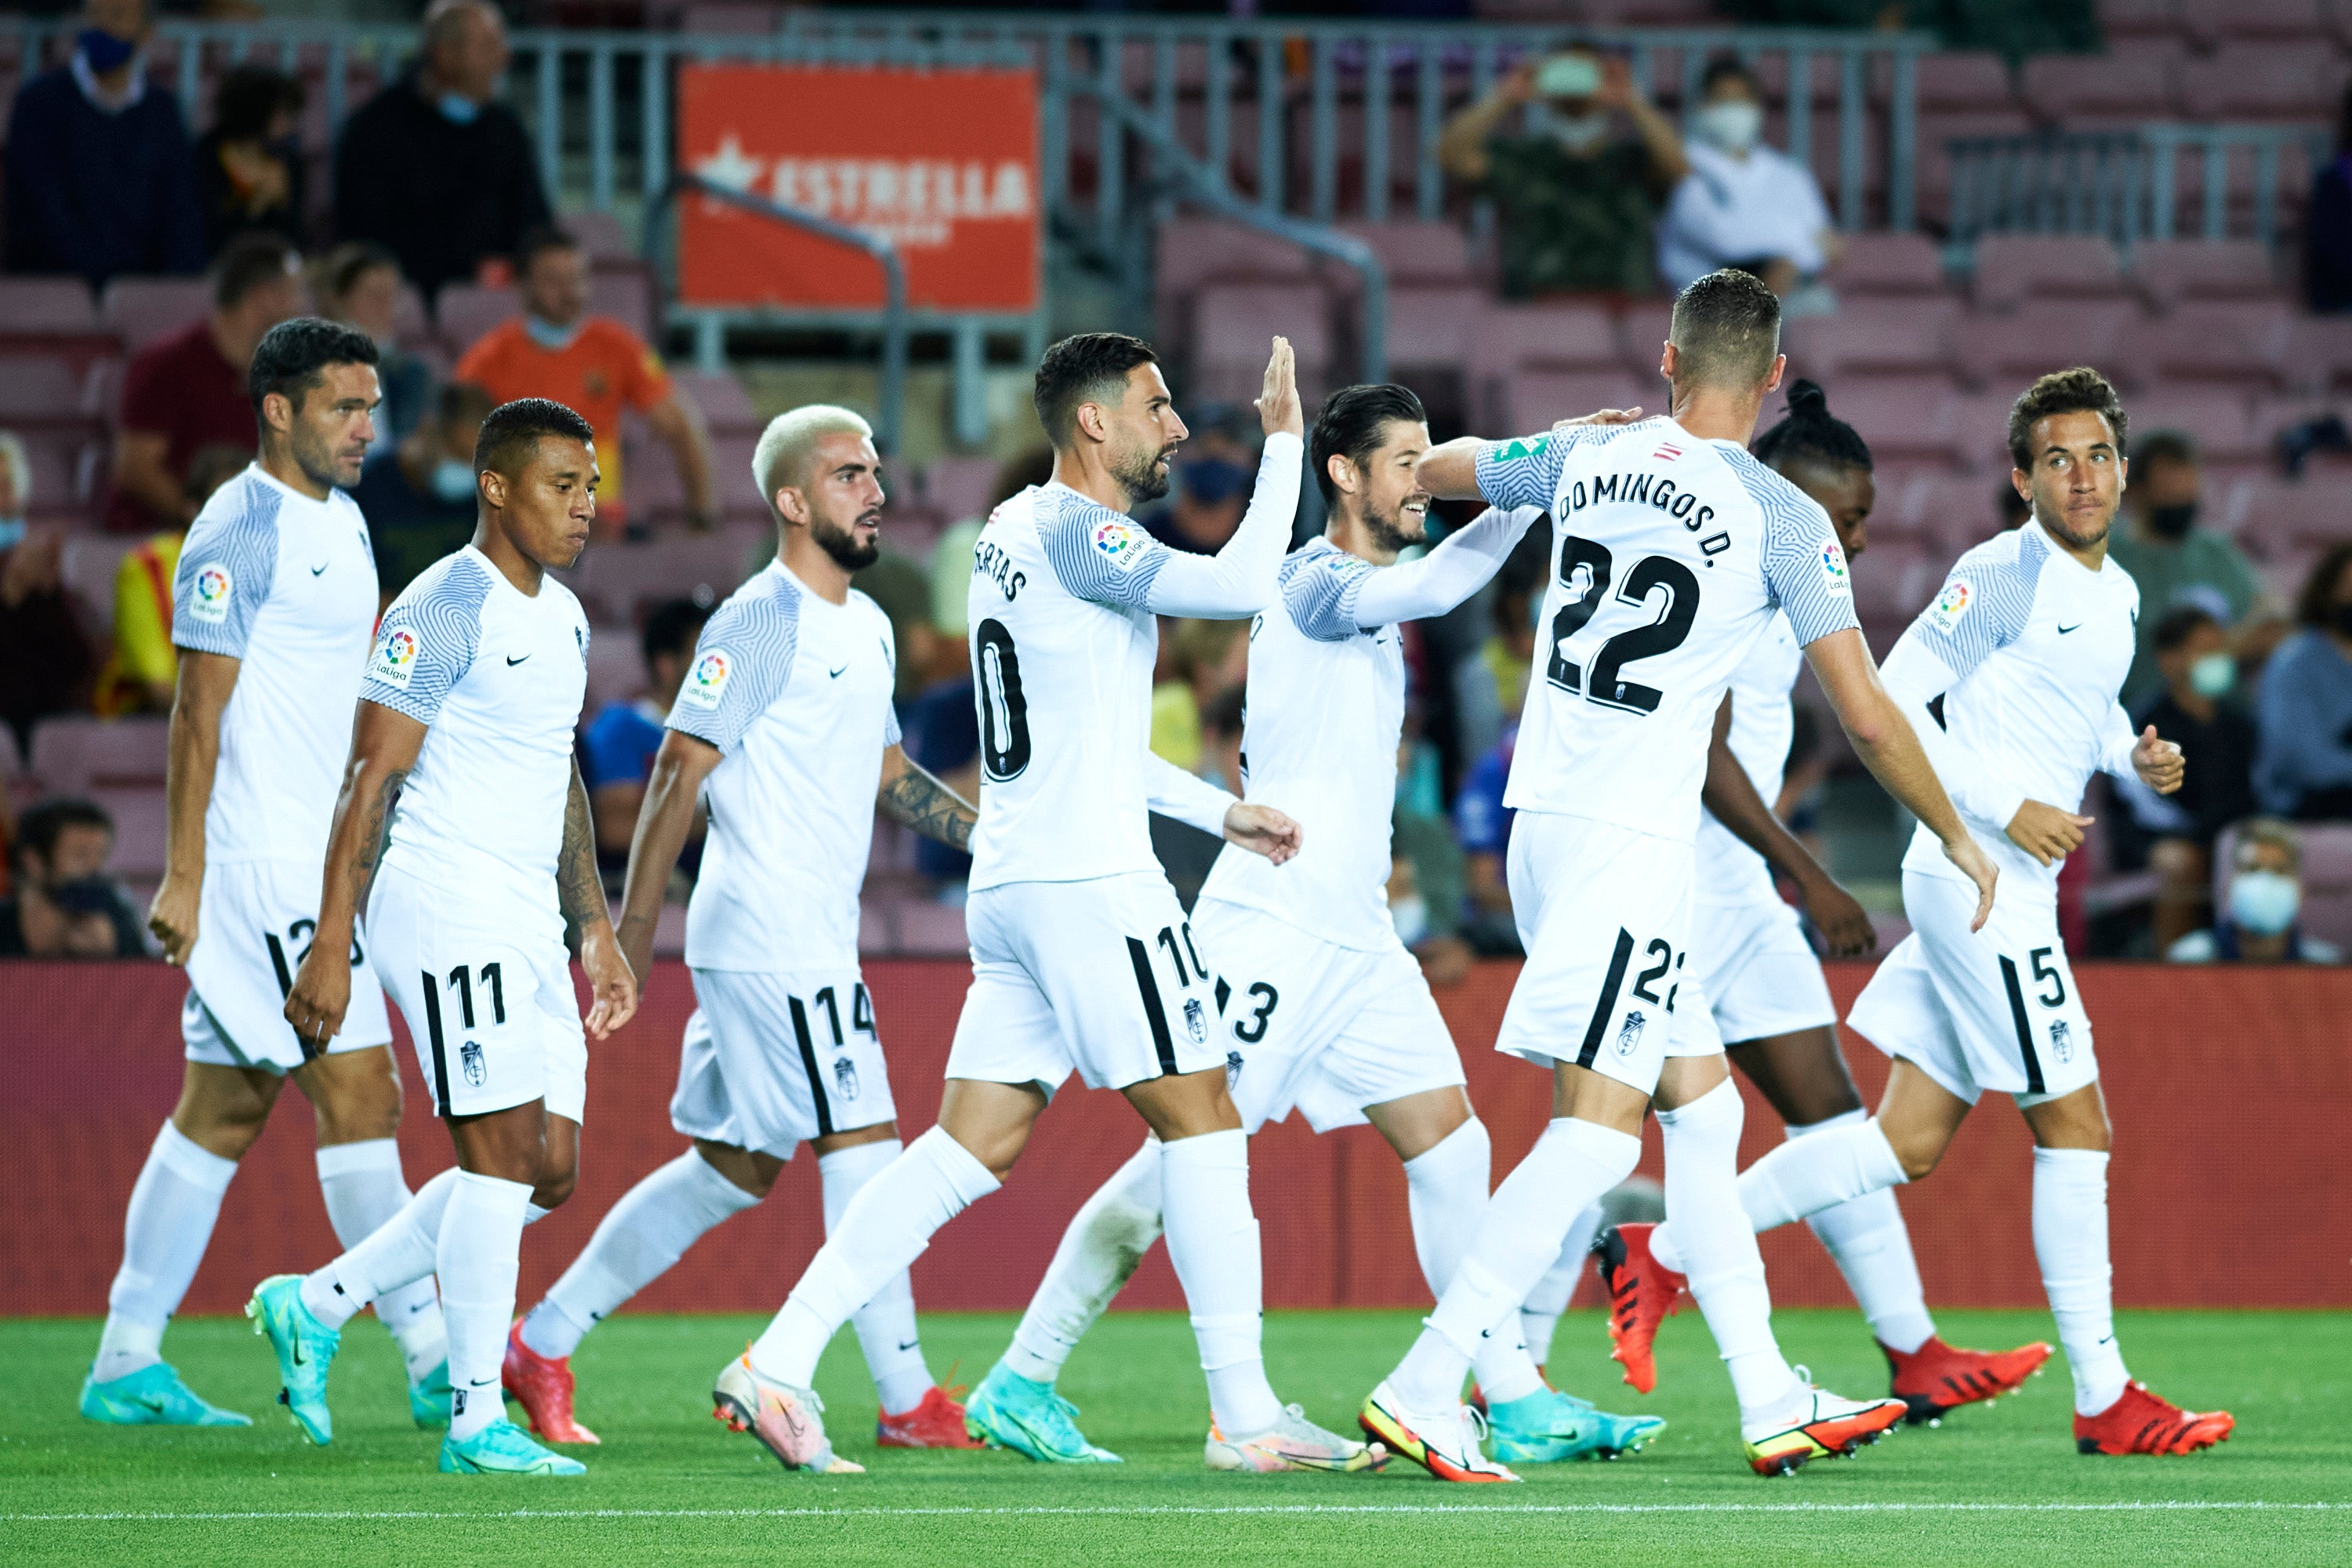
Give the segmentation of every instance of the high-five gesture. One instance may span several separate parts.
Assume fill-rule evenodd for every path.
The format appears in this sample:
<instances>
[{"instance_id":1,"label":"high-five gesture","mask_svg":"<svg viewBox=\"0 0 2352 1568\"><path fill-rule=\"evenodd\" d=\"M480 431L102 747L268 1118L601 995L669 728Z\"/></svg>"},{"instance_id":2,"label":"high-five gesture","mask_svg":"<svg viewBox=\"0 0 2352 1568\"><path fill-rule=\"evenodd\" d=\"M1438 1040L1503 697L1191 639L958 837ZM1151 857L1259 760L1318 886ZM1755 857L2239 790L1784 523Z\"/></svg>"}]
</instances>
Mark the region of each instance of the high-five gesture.
<instances>
[{"instance_id":1,"label":"high-five gesture","mask_svg":"<svg viewBox=\"0 0 2352 1568\"><path fill-rule=\"evenodd\" d=\"M1265 372L1262 393L1255 405L1261 416L1263 433L1269 435L1285 432L1303 437L1305 430L1303 411L1297 388L1295 353L1288 339L1276 336L1272 341L1272 350Z\"/></svg>"}]
</instances>

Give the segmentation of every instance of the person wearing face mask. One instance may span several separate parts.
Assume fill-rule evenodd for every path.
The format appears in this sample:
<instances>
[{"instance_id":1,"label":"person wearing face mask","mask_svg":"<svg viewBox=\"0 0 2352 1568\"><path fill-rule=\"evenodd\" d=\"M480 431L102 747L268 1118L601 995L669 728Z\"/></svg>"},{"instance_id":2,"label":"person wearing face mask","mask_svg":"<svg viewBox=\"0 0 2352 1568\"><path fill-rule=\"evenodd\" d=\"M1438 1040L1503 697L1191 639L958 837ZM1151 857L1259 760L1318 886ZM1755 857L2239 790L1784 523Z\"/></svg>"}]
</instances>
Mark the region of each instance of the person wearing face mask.
<instances>
[{"instance_id":1,"label":"person wearing face mask","mask_svg":"<svg viewBox=\"0 0 2352 1568\"><path fill-rule=\"evenodd\" d=\"M138 912L121 886L105 872L114 837L113 823L102 808L86 799L55 798L33 806L20 820L13 854L14 896L0 900L0 958L100 958L151 956Z\"/></svg>"},{"instance_id":2,"label":"person wearing face mask","mask_svg":"<svg viewBox=\"0 0 2352 1568\"><path fill-rule=\"evenodd\" d=\"M1658 268L1669 285L1678 289L1717 268L1730 267L1754 272L1786 300L1804 289L1823 304L1831 303L1822 291L1808 289L1838 256L1839 239L1816 179L1807 167L1761 142L1764 109L1760 86L1746 66L1727 56L1710 62L1702 79L1699 106L1689 115L1685 152L1691 172L1676 185L1658 229Z\"/></svg>"},{"instance_id":3,"label":"person wearing face mask","mask_svg":"<svg viewBox=\"0 0 2352 1568\"><path fill-rule=\"evenodd\" d=\"M375 241L394 252L406 276L430 299L452 280L494 280L525 233L551 220L530 134L499 98L510 51L501 14L483 0L436 0L425 15L423 51L415 67L350 116L336 150L335 226L341 238Z\"/></svg>"},{"instance_id":4,"label":"person wearing face mask","mask_svg":"<svg viewBox=\"0 0 2352 1568\"><path fill-rule=\"evenodd\" d=\"M371 458L394 451L418 428L433 407L436 377L432 365L400 344L398 320L404 281L398 258L381 245L353 240L332 249L312 270L312 289L325 315L366 333L377 344L378 371L384 399L375 416L376 443L371 449Z\"/></svg>"},{"instance_id":5,"label":"person wearing face mask","mask_svg":"<svg viewBox=\"0 0 2352 1568\"><path fill-rule=\"evenodd\" d=\"M2158 695L2132 710L2135 722L2179 745L2184 752L2183 786L2168 797L2119 780L2117 785L2134 826L2150 836L2146 863L2162 878L2155 906L2153 928L2156 951L2164 952L2205 921L2210 900L2212 847L2225 826L2256 813L2252 768L2259 738L2253 721L2231 700L2239 680L2227 634L2208 611L2190 604L2174 608L2158 618L2153 640L2164 685Z\"/></svg>"},{"instance_id":6,"label":"person wearing face mask","mask_svg":"<svg viewBox=\"0 0 2352 1568\"><path fill-rule=\"evenodd\" d=\"M1172 462L1173 493L1167 502L1140 511L1136 521L1155 539L1174 551L1213 556L1240 526L1259 458L1241 410L1219 404L1204 409L1188 444Z\"/></svg>"},{"instance_id":7,"label":"person wearing face mask","mask_svg":"<svg viewBox=\"0 0 2352 1568\"><path fill-rule=\"evenodd\" d=\"M2164 951L2168 962L2341 964L2345 953L2336 945L2304 933L2300 929L2302 844L2293 826L2273 818L2256 818L2242 825L2234 853L2234 870L2222 910L2210 928L2184 935Z\"/></svg>"},{"instance_id":8,"label":"person wearing face mask","mask_svg":"<svg viewBox=\"0 0 2352 1568\"><path fill-rule=\"evenodd\" d=\"M2265 811L2303 820L2352 821L2352 542L2339 542L2324 553L2309 574L2298 600L2298 618L2304 628L2284 643L2263 672L2257 714L2261 740L2254 770L2255 788Z\"/></svg>"},{"instance_id":9,"label":"person wearing face mask","mask_svg":"<svg viewBox=\"0 0 2352 1568\"><path fill-rule=\"evenodd\" d=\"M1581 44L1545 59L1525 58L1484 97L1448 121L1438 144L1438 159L1448 173L1492 199L1497 206L1502 293L1514 300L1584 291L1646 294L1654 288L1654 248L1658 209L1690 168L1681 136L1635 85L1626 61ZM1521 109L1528 129L1511 135L1503 127Z\"/></svg>"},{"instance_id":10,"label":"person wearing face mask","mask_svg":"<svg viewBox=\"0 0 2352 1568\"><path fill-rule=\"evenodd\" d=\"M2121 700L2133 711L2154 699L2166 684L2157 663L2154 632L2168 610L2190 604L2206 610L2230 637L2231 650L2248 671L2257 670L2287 629L2252 562L2230 537L2200 523L2201 477L2200 455L2191 437L2179 431L2160 430L2140 437L2133 445L2125 509L2110 541L2111 553L2140 586L2145 608L2137 627L2134 658Z\"/></svg>"},{"instance_id":11,"label":"person wearing face mask","mask_svg":"<svg viewBox=\"0 0 2352 1568\"><path fill-rule=\"evenodd\" d=\"M305 164L295 133L306 97L299 80L265 66L249 63L235 67L224 76L215 92L213 128L195 144L196 174L205 218L207 249L215 253L237 234L256 229L271 230L299 247L306 237Z\"/></svg>"},{"instance_id":12,"label":"person wearing face mask","mask_svg":"<svg viewBox=\"0 0 2352 1568\"><path fill-rule=\"evenodd\" d=\"M146 0L87 0L73 54L67 64L35 76L16 93L6 131L5 270L17 273L80 276L96 289L119 274L195 274L205 266L205 227L184 119L175 95L146 76L143 47L153 23Z\"/></svg>"},{"instance_id":13,"label":"person wearing face mask","mask_svg":"<svg viewBox=\"0 0 2352 1568\"><path fill-rule=\"evenodd\" d=\"M393 452L371 455L352 494L368 521L383 602L388 605L392 597L433 563L464 546L475 531L478 510L473 455L482 422L493 406L493 398L478 385L457 380L440 389L435 413Z\"/></svg>"}]
</instances>

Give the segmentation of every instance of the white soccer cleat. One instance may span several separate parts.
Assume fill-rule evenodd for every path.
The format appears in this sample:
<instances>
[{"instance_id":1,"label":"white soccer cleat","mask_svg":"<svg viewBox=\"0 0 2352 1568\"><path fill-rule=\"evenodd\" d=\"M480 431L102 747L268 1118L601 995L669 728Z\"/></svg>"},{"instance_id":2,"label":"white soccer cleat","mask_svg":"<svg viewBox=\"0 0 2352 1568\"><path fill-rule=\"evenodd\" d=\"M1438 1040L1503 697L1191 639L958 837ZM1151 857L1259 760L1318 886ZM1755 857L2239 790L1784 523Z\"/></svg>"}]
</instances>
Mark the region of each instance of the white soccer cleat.
<instances>
[{"instance_id":1,"label":"white soccer cleat","mask_svg":"<svg viewBox=\"0 0 2352 1568\"><path fill-rule=\"evenodd\" d=\"M748 1353L730 1362L718 1378L713 1393L714 1416L733 1430L751 1434L772 1453L788 1470L805 1469L820 1474L863 1474L864 1467L836 1457L826 1436L822 1419L822 1402L813 1391L767 1380L751 1368Z\"/></svg>"},{"instance_id":2,"label":"white soccer cleat","mask_svg":"<svg viewBox=\"0 0 2352 1568\"><path fill-rule=\"evenodd\" d=\"M1486 1458L1480 1449L1479 1416L1468 1406L1456 1404L1451 1412L1410 1412L1385 1380L1366 1399L1359 1413L1360 1426L1391 1451L1422 1465L1440 1479L1466 1483L1516 1482L1521 1479L1509 1468Z\"/></svg>"},{"instance_id":3,"label":"white soccer cleat","mask_svg":"<svg viewBox=\"0 0 2352 1568\"><path fill-rule=\"evenodd\" d=\"M1381 1444L1359 1442L1321 1428L1306 1418L1301 1405L1289 1405L1275 1426L1252 1437L1234 1439L1224 1436L1213 1422L1204 1446L1204 1463L1211 1471L1264 1473L1294 1469L1348 1474L1379 1469L1389 1457Z\"/></svg>"},{"instance_id":4,"label":"white soccer cleat","mask_svg":"<svg viewBox=\"0 0 2352 1568\"><path fill-rule=\"evenodd\" d=\"M1743 1425L1743 1449L1753 1471L1763 1476L1788 1475L1816 1458L1852 1457L1863 1445L1873 1444L1906 1415L1908 1407L1902 1398L1853 1401L1809 1384L1772 1420Z\"/></svg>"}]
</instances>

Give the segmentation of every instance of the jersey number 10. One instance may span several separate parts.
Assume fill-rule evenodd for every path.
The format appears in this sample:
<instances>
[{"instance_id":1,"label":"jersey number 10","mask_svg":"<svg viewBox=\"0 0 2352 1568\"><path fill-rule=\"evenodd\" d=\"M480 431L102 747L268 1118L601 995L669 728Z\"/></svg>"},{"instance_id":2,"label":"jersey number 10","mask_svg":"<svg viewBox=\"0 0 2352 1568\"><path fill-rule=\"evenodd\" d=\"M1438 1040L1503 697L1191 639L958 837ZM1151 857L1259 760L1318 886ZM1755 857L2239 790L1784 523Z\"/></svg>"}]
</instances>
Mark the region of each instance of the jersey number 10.
<instances>
[{"instance_id":1,"label":"jersey number 10","mask_svg":"<svg viewBox=\"0 0 2352 1568\"><path fill-rule=\"evenodd\" d=\"M1684 563L1664 555L1641 558L1617 586L1616 600L1639 611L1647 611L1652 595L1663 590L1666 600L1662 615L1608 638L1587 668L1566 657L1562 646L1584 628L1601 606L1612 583L1613 557L1606 545L1573 536L1562 542L1559 567L1559 585L1570 596L1553 617L1547 675L1549 684L1598 704L1643 714L1655 711L1664 696L1658 689L1622 679L1623 665L1669 652L1684 644L1695 622L1700 603L1696 575Z\"/></svg>"}]
</instances>

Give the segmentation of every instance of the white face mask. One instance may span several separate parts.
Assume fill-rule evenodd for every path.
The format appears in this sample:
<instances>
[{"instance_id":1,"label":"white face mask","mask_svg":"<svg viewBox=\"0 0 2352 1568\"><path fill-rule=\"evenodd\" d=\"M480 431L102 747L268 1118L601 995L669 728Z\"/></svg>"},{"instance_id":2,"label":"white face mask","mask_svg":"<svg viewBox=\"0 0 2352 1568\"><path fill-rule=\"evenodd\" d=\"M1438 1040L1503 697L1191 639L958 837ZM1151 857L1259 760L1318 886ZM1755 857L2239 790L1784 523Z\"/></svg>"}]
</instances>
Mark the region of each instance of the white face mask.
<instances>
[{"instance_id":1,"label":"white face mask","mask_svg":"<svg viewBox=\"0 0 2352 1568\"><path fill-rule=\"evenodd\" d=\"M1594 110L1577 116L1565 116L1554 111L1549 113L1548 127L1550 134L1567 150L1579 153L1588 153L1607 138L1611 128L1611 117L1606 110Z\"/></svg>"},{"instance_id":2,"label":"white face mask","mask_svg":"<svg viewBox=\"0 0 2352 1568\"><path fill-rule=\"evenodd\" d=\"M2292 926L2299 911L2300 888L2296 879L2273 871L2258 869L2241 872L2229 887L2228 902L2231 919L2239 928L2252 934L2268 937L2283 933Z\"/></svg>"},{"instance_id":3,"label":"white face mask","mask_svg":"<svg viewBox=\"0 0 2352 1568\"><path fill-rule=\"evenodd\" d=\"M1694 132L1703 140L1727 153L1742 155L1753 148L1760 137L1764 112L1759 105L1746 100L1732 100L1706 104L1694 116Z\"/></svg>"}]
</instances>

